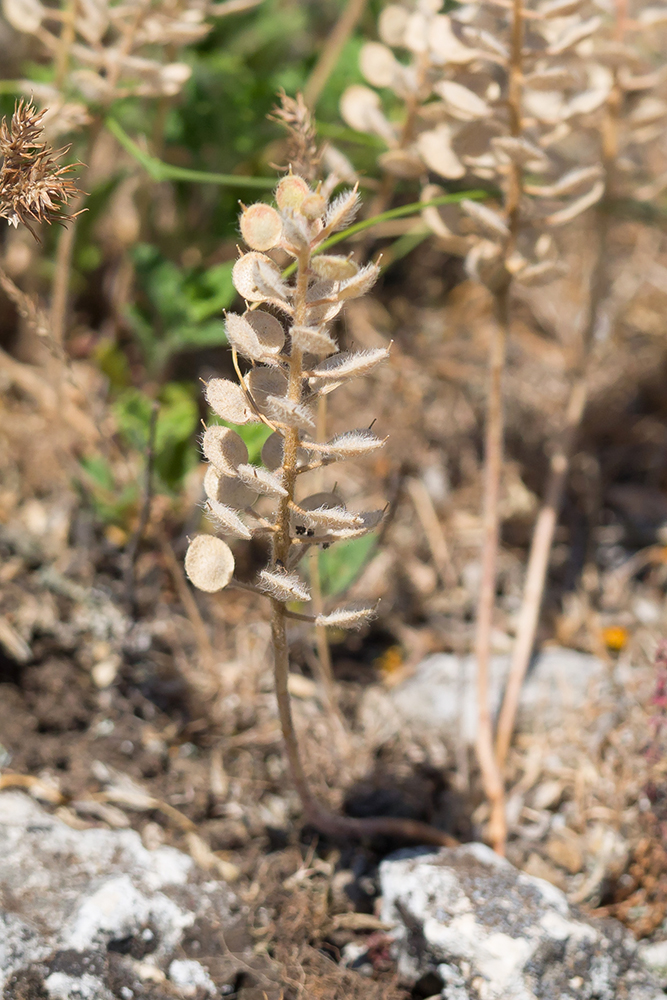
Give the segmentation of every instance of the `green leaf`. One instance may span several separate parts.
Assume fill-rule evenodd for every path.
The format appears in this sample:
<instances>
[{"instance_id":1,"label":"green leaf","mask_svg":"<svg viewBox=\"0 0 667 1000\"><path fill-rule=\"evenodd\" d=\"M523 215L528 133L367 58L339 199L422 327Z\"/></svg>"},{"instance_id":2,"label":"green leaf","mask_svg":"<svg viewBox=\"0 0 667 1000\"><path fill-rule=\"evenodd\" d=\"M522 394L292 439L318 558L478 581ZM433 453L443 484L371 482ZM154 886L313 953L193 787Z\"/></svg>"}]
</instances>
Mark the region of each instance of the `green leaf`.
<instances>
[{"instance_id":1,"label":"green leaf","mask_svg":"<svg viewBox=\"0 0 667 1000\"><path fill-rule=\"evenodd\" d=\"M223 346L227 344L225 325L222 320L214 320L200 325L183 325L170 330L165 340L164 346L169 355L185 349Z\"/></svg>"},{"instance_id":2,"label":"green leaf","mask_svg":"<svg viewBox=\"0 0 667 1000\"><path fill-rule=\"evenodd\" d=\"M359 538L341 542L324 551L319 552L319 566L322 590L323 594L328 597L332 597L347 589L357 577L365 564L369 561L377 544L377 534L370 534Z\"/></svg>"}]
</instances>

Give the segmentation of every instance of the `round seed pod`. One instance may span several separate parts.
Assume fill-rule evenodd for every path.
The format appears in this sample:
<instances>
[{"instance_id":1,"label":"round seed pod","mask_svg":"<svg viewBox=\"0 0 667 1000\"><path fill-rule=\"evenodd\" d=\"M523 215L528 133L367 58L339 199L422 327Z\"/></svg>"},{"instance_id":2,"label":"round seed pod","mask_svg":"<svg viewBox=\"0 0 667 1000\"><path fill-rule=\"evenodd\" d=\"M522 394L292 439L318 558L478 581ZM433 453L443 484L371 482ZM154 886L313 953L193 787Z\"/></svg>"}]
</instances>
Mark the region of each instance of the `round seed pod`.
<instances>
[{"instance_id":1,"label":"round seed pod","mask_svg":"<svg viewBox=\"0 0 667 1000\"><path fill-rule=\"evenodd\" d=\"M314 272L323 279L337 281L342 280L346 280L353 277L358 273L359 267L353 260L339 255L329 255L323 254L312 258L311 267Z\"/></svg>"},{"instance_id":2,"label":"round seed pod","mask_svg":"<svg viewBox=\"0 0 667 1000\"><path fill-rule=\"evenodd\" d=\"M263 302L275 295L279 297L284 285L279 268L271 259L263 254L255 252L249 252L240 257L233 266L232 275L233 284L240 295L248 301ZM264 270L262 285L264 285L267 278L272 279L276 289L269 294L257 285L260 278L258 270L261 263Z\"/></svg>"},{"instance_id":3,"label":"round seed pod","mask_svg":"<svg viewBox=\"0 0 667 1000\"><path fill-rule=\"evenodd\" d=\"M229 380L220 378L213 378L206 384L205 393L207 401L214 412L223 419L235 424L244 424L256 421L256 417L249 406L242 389L238 384Z\"/></svg>"},{"instance_id":4,"label":"round seed pod","mask_svg":"<svg viewBox=\"0 0 667 1000\"><path fill-rule=\"evenodd\" d=\"M188 548L185 559L185 567L186 573L193 585L203 591L210 593L217 592L228 585L232 577L234 569L234 559L231 549L223 540L211 535L198 535L191 542Z\"/></svg>"},{"instance_id":5,"label":"round seed pod","mask_svg":"<svg viewBox=\"0 0 667 1000\"><path fill-rule=\"evenodd\" d=\"M246 487L238 478L220 475L213 465L208 465L204 479L204 489L207 497L227 506L239 509L244 509L253 505L257 499L257 494Z\"/></svg>"},{"instance_id":6,"label":"round seed pod","mask_svg":"<svg viewBox=\"0 0 667 1000\"><path fill-rule=\"evenodd\" d=\"M247 374L244 379L247 388L259 409L263 412L266 405L267 396L284 396L287 391L288 383L287 378L283 372L275 368L263 367L256 367Z\"/></svg>"},{"instance_id":7,"label":"round seed pod","mask_svg":"<svg viewBox=\"0 0 667 1000\"><path fill-rule=\"evenodd\" d=\"M276 317L258 309L254 311L247 312L243 318L253 329L263 353L270 356L279 355L285 343L285 333L282 325Z\"/></svg>"},{"instance_id":8,"label":"round seed pod","mask_svg":"<svg viewBox=\"0 0 667 1000\"><path fill-rule=\"evenodd\" d=\"M300 209L300 213L306 218L312 221L319 219L324 215L327 207L327 201L319 194L313 193L306 197L301 204Z\"/></svg>"},{"instance_id":9,"label":"round seed pod","mask_svg":"<svg viewBox=\"0 0 667 1000\"><path fill-rule=\"evenodd\" d=\"M203 439L202 448L204 455L219 472L225 475L234 476L239 465L247 463L248 459L248 450L245 443L238 433L228 428L216 424L206 429Z\"/></svg>"},{"instance_id":10,"label":"round seed pod","mask_svg":"<svg viewBox=\"0 0 667 1000\"><path fill-rule=\"evenodd\" d=\"M257 203L245 209L240 218L240 226L242 235L245 241L253 250L262 251L272 249L279 242L282 230L282 221L277 211L270 206L263 203Z\"/></svg>"},{"instance_id":11,"label":"round seed pod","mask_svg":"<svg viewBox=\"0 0 667 1000\"><path fill-rule=\"evenodd\" d=\"M282 210L288 209L294 211L298 211L305 198L311 193L307 182L299 176L291 174L282 178L277 187L275 195L277 205Z\"/></svg>"},{"instance_id":12,"label":"round seed pod","mask_svg":"<svg viewBox=\"0 0 667 1000\"><path fill-rule=\"evenodd\" d=\"M275 471L281 467L283 462L283 448L284 440L281 434L274 432L267 439L262 447L261 456L262 462L265 467L271 471Z\"/></svg>"}]
</instances>

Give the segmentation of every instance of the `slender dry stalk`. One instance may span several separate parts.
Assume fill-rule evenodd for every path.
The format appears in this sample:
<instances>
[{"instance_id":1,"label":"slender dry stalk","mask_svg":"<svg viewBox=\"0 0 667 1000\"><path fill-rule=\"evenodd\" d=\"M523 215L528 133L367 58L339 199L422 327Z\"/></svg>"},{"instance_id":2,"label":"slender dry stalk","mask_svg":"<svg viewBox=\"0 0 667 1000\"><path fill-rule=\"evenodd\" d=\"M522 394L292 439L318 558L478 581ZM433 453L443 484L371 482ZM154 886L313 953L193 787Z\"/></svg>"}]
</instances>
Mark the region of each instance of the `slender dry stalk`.
<instances>
[{"instance_id":1,"label":"slender dry stalk","mask_svg":"<svg viewBox=\"0 0 667 1000\"><path fill-rule=\"evenodd\" d=\"M496 756L499 769L504 772L518 711L522 686L534 647L553 540L574 447L587 402L589 382L588 371L595 329L607 280L607 246L610 220L609 201L614 197L616 162L619 152L619 118L622 97L617 70L600 126L601 158L605 191L596 211L596 237L595 262L590 281L586 321L581 336L580 355L570 390L562 432L550 460L544 499L537 518L533 533L507 684L498 720L496 740ZM627 12L625 0L617 0L616 37L621 41Z\"/></svg>"},{"instance_id":2,"label":"slender dry stalk","mask_svg":"<svg viewBox=\"0 0 667 1000\"><path fill-rule=\"evenodd\" d=\"M506 825L503 778L494 753L493 726L489 703L489 677L493 615L495 607L497 568L500 526L499 508L503 457L504 426L502 388L510 320L509 311L510 275L507 269L495 294L496 322L492 328L488 367L489 371L484 468L483 533L481 565L482 569L477 614L476 644L478 719L477 752L485 793L490 803L491 813L488 835L492 845L498 853L504 854L507 829ZM522 133L521 98L522 78L523 0L513 0L508 95L508 106L511 137L520 138ZM514 252L519 231L522 170L520 164L512 163L509 169L505 199L505 211L510 232L503 249L505 264Z\"/></svg>"},{"instance_id":3,"label":"slender dry stalk","mask_svg":"<svg viewBox=\"0 0 667 1000\"><path fill-rule=\"evenodd\" d=\"M315 108L328 79L336 65L344 47L362 16L369 0L349 0L338 21L329 35L304 89L304 96L306 104L311 109Z\"/></svg>"}]
</instances>

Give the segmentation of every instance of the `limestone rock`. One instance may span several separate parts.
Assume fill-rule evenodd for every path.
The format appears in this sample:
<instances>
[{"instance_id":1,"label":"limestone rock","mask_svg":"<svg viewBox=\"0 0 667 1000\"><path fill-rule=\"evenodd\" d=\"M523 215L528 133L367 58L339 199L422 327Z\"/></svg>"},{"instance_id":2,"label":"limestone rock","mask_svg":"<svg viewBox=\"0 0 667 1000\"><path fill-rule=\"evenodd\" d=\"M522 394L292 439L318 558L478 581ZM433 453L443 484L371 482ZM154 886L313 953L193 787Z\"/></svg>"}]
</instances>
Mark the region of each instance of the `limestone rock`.
<instances>
[{"instance_id":1,"label":"limestone rock","mask_svg":"<svg viewBox=\"0 0 667 1000\"><path fill-rule=\"evenodd\" d=\"M238 901L223 882L206 880L187 855L169 846L147 851L136 831L98 828L75 830L51 815L22 792L0 792L0 989L5 1000L33 997L42 1000L130 1000L137 995L152 1000L193 996L199 1000L229 990L239 965L216 936L219 929L239 942L244 915ZM251 950L242 948L244 960L252 962Z\"/></svg>"},{"instance_id":2,"label":"limestone rock","mask_svg":"<svg viewBox=\"0 0 667 1000\"><path fill-rule=\"evenodd\" d=\"M475 743L477 722L476 697L476 662L474 656L463 657L438 652L421 661L412 676L392 690L391 699L398 714L409 722L451 733L451 737L471 745ZM593 686L608 687L605 665L596 657L565 648L547 647L535 658L522 688L519 715L519 726L532 732L538 732L562 723L567 713L581 706ZM494 656L490 663L489 702L493 714L497 714L509 669L509 656Z\"/></svg>"},{"instance_id":3,"label":"limestone rock","mask_svg":"<svg viewBox=\"0 0 667 1000\"><path fill-rule=\"evenodd\" d=\"M411 985L424 981L433 995L440 988L443 1000L640 1000L657 1000L665 995L637 955L636 944L622 925L614 921L588 922L572 912L563 893L551 884L524 874L480 843L432 853L404 851L381 863L382 921L394 925L400 975Z\"/></svg>"}]
</instances>

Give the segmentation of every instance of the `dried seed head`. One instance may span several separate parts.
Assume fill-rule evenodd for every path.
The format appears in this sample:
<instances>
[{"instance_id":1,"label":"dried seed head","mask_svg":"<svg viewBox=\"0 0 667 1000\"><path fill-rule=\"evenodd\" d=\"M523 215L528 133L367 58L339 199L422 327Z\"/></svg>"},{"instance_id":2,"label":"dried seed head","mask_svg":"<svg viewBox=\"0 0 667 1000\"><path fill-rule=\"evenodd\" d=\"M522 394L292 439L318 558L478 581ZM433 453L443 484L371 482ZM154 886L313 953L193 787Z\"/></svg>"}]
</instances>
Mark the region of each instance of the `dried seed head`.
<instances>
[{"instance_id":1,"label":"dried seed head","mask_svg":"<svg viewBox=\"0 0 667 1000\"><path fill-rule=\"evenodd\" d=\"M316 617L315 625L354 630L362 627L375 616L377 605L355 604L334 610L326 614L321 614Z\"/></svg>"},{"instance_id":2,"label":"dried seed head","mask_svg":"<svg viewBox=\"0 0 667 1000\"><path fill-rule=\"evenodd\" d=\"M240 230L245 241L254 251L264 251L274 248L280 240L282 229L282 221L277 211L267 204L257 203L244 210L240 218Z\"/></svg>"},{"instance_id":3,"label":"dried seed head","mask_svg":"<svg viewBox=\"0 0 667 1000\"><path fill-rule=\"evenodd\" d=\"M313 258L311 265L311 269L320 277L327 280L336 281L346 280L355 276L359 270L359 266L351 259L343 256L322 254Z\"/></svg>"},{"instance_id":4,"label":"dried seed head","mask_svg":"<svg viewBox=\"0 0 667 1000\"><path fill-rule=\"evenodd\" d=\"M211 408L219 417L232 423L241 425L256 421L256 417L249 405L243 392L239 385L226 379L214 378L207 383L205 389L205 396Z\"/></svg>"},{"instance_id":5,"label":"dried seed head","mask_svg":"<svg viewBox=\"0 0 667 1000\"><path fill-rule=\"evenodd\" d=\"M207 504L209 516L219 530L226 534L249 540L252 536L251 532L233 508L214 499L208 499Z\"/></svg>"},{"instance_id":6,"label":"dried seed head","mask_svg":"<svg viewBox=\"0 0 667 1000\"><path fill-rule=\"evenodd\" d=\"M295 212L299 210L305 198L311 193L309 186L305 180L299 176L290 174L282 178L277 187L275 194L276 203L281 210L289 210Z\"/></svg>"},{"instance_id":7,"label":"dried seed head","mask_svg":"<svg viewBox=\"0 0 667 1000\"><path fill-rule=\"evenodd\" d=\"M421 158L413 149L392 149L380 154L377 161L382 170L394 176L406 179L418 179L424 172L424 166Z\"/></svg>"},{"instance_id":8,"label":"dried seed head","mask_svg":"<svg viewBox=\"0 0 667 1000\"><path fill-rule=\"evenodd\" d=\"M379 37L388 45L397 47L403 44L406 29L409 16L409 12L405 7L398 4L390 4L381 11L378 26Z\"/></svg>"},{"instance_id":9,"label":"dried seed head","mask_svg":"<svg viewBox=\"0 0 667 1000\"><path fill-rule=\"evenodd\" d=\"M232 577L234 569L234 558L230 548L222 539L209 535L198 535L191 542L188 548L185 559L185 569L188 576L194 586L203 591L211 593L217 592L228 585Z\"/></svg>"},{"instance_id":10,"label":"dried seed head","mask_svg":"<svg viewBox=\"0 0 667 1000\"><path fill-rule=\"evenodd\" d=\"M72 165L59 166L57 159L65 150L54 153L46 144L39 141L43 131L41 121L47 111L37 113L33 105L20 101L16 106L9 125L4 118L0 127L0 150L3 160L0 170L0 216L8 219L9 223L15 226L20 222L27 227L34 237L38 238L32 227L32 222L63 223L68 220L62 209L76 193L74 182L66 176L73 169Z\"/></svg>"},{"instance_id":11,"label":"dried seed head","mask_svg":"<svg viewBox=\"0 0 667 1000\"><path fill-rule=\"evenodd\" d=\"M213 425L205 430L202 445L202 449L205 456L221 475L235 476L238 465L248 462L248 450L245 443L238 433L228 428L217 425Z\"/></svg>"},{"instance_id":12,"label":"dried seed head","mask_svg":"<svg viewBox=\"0 0 667 1000\"><path fill-rule=\"evenodd\" d=\"M277 600L284 602L295 601L310 601L310 592L298 575L277 569L264 569L259 574L258 584L261 590Z\"/></svg>"}]
</instances>

